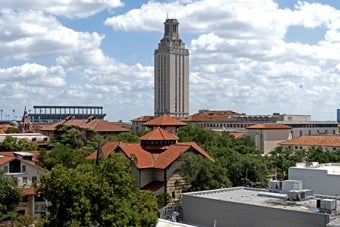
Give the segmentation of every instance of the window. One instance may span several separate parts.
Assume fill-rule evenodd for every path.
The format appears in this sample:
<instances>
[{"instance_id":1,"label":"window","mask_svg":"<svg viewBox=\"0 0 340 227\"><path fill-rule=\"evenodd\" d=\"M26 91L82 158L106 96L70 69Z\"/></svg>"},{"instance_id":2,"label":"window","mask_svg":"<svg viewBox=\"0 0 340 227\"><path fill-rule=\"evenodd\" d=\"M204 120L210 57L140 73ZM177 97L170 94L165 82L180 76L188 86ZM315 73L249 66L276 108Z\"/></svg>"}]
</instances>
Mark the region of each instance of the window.
<instances>
[{"instance_id":1,"label":"window","mask_svg":"<svg viewBox=\"0 0 340 227\"><path fill-rule=\"evenodd\" d=\"M22 180L22 184L25 185L27 184L27 177L23 177Z\"/></svg>"},{"instance_id":2,"label":"window","mask_svg":"<svg viewBox=\"0 0 340 227\"><path fill-rule=\"evenodd\" d=\"M26 172L26 165L22 165L22 172Z\"/></svg>"},{"instance_id":3,"label":"window","mask_svg":"<svg viewBox=\"0 0 340 227\"><path fill-rule=\"evenodd\" d=\"M12 161L9 164L9 173L20 173L21 167L21 162L18 160L16 159Z\"/></svg>"},{"instance_id":4,"label":"window","mask_svg":"<svg viewBox=\"0 0 340 227\"><path fill-rule=\"evenodd\" d=\"M32 179L32 183L34 183L36 181L37 177L35 176L33 176Z\"/></svg>"}]
</instances>

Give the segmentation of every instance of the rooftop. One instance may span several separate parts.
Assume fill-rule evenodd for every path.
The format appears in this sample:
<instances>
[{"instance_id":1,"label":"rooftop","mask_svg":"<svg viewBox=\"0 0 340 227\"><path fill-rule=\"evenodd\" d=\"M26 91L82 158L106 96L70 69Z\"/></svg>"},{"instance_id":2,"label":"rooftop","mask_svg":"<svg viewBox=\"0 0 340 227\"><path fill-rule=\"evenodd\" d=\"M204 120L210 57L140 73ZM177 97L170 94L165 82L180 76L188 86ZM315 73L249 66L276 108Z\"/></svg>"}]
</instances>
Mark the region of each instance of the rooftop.
<instances>
[{"instance_id":1,"label":"rooftop","mask_svg":"<svg viewBox=\"0 0 340 227\"><path fill-rule=\"evenodd\" d=\"M327 171L327 174L338 175L340 175L340 163L331 163L319 164L318 162L314 162L310 163L303 162L301 163L297 163L295 167L289 167L292 168L304 169L319 170L323 170Z\"/></svg>"},{"instance_id":2,"label":"rooftop","mask_svg":"<svg viewBox=\"0 0 340 227\"><path fill-rule=\"evenodd\" d=\"M315 198L299 201L291 201L286 199L287 194L278 193L270 192L264 189L259 189L243 187L236 187L232 188L229 188L198 192L184 193L185 196L192 196L215 200L240 203L251 205L263 206L268 207L279 209L299 211L300 212L315 213L320 212L316 208L316 199ZM337 207L339 207L340 203L338 200L337 203Z\"/></svg>"},{"instance_id":3,"label":"rooftop","mask_svg":"<svg viewBox=\"0 0 340 227\"><path fill-rule=\"evenodd\" d=\"M309 146L317 146L336 147L340 147L340 136L336 135L305 135L299 137L284 141L279 144L282 145L290 145Z\"/></svg>"}]
</instances>

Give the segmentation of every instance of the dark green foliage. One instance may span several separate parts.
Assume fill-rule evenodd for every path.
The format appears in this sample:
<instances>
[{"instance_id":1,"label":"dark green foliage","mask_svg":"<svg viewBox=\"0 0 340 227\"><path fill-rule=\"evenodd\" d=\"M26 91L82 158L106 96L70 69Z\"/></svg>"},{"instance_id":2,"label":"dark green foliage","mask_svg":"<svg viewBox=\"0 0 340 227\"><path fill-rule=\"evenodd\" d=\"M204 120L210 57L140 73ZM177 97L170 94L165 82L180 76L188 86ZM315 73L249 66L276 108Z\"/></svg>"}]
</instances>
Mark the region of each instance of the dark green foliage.
<instances>
[{"instance_id":1,"label":"dark green foliage","mask_svg":"<svg viewBox=\"0 0 340 227\"><path fill-rule=\"evenodd\" d=\"M0 172L0 222L6 220L10 220L15 218L16 217L16 213L15 209L23 197L23 195L21 191L17 186L17 180L14 178L7 176L5 176L3 172Z\"/></svg>"},{"instance_id":2,"label":"dark green foliage","mask_svg":"<svg viewBox=\"0 0 340 227\"><path fill-rule=\"evenodd\" d=\"M119 133L116 137L114 137L113 141L132 142L138 142L139 140L139 136L136 134L132 132L121 132L123 133Z\"/></svg>"},{"instance_id":3,"label":"dark green foliage","mask_svg":"<svg viewBox=\"0 0 340 227\"><path fill-rule=\"evenodd\" d=\"M11 136L6 136L5 140L1 143L0 144L0 151L34 151L38 149L38 146L36 142L26 141L28 140L22 139L18 139Z\"/></svg>"},{"instance_id":4,"label":"dark green foliage","mask_svg":"<svg viewBox=\"0 0 340 227\"><path fill-rule=\"evenodd\" d=\"M188 126L180 129L177 135L180 137L180 141L194 141L207 151L215 160L215 162L211 162L199 155L185 154L182 157L183 165L179 171L184 177L186 181L190 186L189 191L214 189L224 187L247 185L255 185L255 182L260 182L264 185L267 180L268 170L267 159L263 158L255 147L253 143L248 137L237 139L227 133L218 134L211 131L200 126Z\"/></svg>"},{"instance_id":5,"label":"dark green foliage","mask_svg":"<svg viewBox=\"0 0 340 227\"><path fill-rule=\"evenodd\" d=\"M102 159L99 165L81 164L74 168L66 168L61 165L55 166L50 173L42 177L38 186L38 191L43 194L47 200L51 202L51 206L48 206L47 221L44 226L145 226L156 226L158 210L156 200L150 193L138 189L130 172L130 167L131 163L124 157L119 154L114 154L108 158Z\"/></svg>"}]
</instances>

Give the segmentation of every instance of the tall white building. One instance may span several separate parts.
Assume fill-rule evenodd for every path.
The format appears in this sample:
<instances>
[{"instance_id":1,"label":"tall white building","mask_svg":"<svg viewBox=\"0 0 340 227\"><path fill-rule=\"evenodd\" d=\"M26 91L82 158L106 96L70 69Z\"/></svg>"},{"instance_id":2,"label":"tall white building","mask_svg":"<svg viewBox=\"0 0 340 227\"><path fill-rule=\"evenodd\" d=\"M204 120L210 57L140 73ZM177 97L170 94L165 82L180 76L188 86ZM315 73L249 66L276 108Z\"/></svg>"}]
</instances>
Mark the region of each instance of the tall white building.
<instances>
[{"instance_id":1,"label":"tall white building","mask_svg":"<svg viewBox=\"0 0 340 227\"><path fill-rule=\"evenodd\" d=\"M175 19L167 19L164 23L164 36L160 41L158 45L158 49L155 50L154 55L154 108L155 116L157 116L165 114L174 117L181 117L188 116L189 112L189 51L185 47L185 43L180 39L178 29L179 31L179 22Z\"/></svg>"}]
</instances>

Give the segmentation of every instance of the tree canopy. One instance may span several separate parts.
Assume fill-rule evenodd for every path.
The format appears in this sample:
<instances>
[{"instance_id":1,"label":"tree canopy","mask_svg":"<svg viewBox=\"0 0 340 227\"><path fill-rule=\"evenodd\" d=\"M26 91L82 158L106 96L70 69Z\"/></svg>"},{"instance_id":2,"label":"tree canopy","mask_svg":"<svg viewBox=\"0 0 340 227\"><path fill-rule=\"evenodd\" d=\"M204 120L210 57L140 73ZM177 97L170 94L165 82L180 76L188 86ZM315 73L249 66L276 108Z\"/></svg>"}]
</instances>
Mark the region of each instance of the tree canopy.
<instances>
[{"instance_id":1,"label":"tree canopy","mask_svg":"<svg viewBox=\"0 0 340 227\"><path fill-rule=\"evenodd\" d=\"M3 171L0 171L0 222L6 220L10 220L15 218L16 217L16 213L15 209L21 200L23 196L22 192L17 186L17 182L16 178L10 177L5 175Z\"/></svg>"},{"instance_id":2,"label":"tree canopy","mask_svg":"<svg viewBox=\"0 0 340 227\"><path fill-rule=\"evenodd\" d=\"M252 142L248 137L237 139L231 135L224 132L219 134L212 131L201 126L189 126L180 128L178 134L181 142L194 141L203 148L214 158L215 162L209 161L200 156L194 156L190 154L182 156L183 165L179 171L190 186L188 189L190 191L214 189L224 187L247 185L253 185L257 182L266 183L268 172L268 164L267 159L263 158Z\"/></svg>"},{"instance_id":3,"label":"tree canopy","mask_svg":"<svg viewBox=\"0 0 340 227\"><path fill-rule=\"evenodd\" d=\"M44 195L51 204L48 208L45 226L145 226L154 226L157 222L157 216L158 210L155 198L148 192L139 190L136 185L130 171L130 161L118 153L101 160L99 165L87 164L80 164L73 168L67 168L61 165L56 165L49 174L43 175L37 185L38 192Z\"/></svg>"},{"instance_id":4,"label":"tree canopy","mask_svg":"<svg viewBox=\"0 0 340 227\"><path fill-rule=\"evenodd\" d=\"M1 143L0 144L0 151L33 151L38 149L38 147L37 143L32 141L28 141L25 139L18 139L14 137L10 136L6 136L3 142Z\"/></svg>"}]
</instances>

